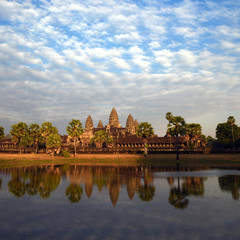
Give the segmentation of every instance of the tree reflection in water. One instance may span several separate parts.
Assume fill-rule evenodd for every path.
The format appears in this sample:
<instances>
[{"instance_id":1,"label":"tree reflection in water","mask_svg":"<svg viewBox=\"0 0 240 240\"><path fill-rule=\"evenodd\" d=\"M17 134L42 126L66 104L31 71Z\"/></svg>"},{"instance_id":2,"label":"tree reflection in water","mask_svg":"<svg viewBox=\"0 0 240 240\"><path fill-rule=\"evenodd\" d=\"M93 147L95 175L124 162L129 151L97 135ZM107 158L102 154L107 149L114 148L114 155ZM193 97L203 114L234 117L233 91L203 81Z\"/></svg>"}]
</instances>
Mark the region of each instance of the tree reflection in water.
<instances>
[{"instance_id":1,"label":"tree reflection in water","mask_svg":"<svg viewBox=\"0 0 240 240\"><path fill-rule=\"evenodd\" d=\"M164 168L138 167L89 166L67 165L61 166L46 166L24 167L1 169L0 172L11 173L11 178L8 184L8 189L15 197L19 198L27 194L31 196L38 195L42 198L49 198L52 192L57 189L60 184L62 178L68 179L69 185L65 190L65 195L71 203L79 203L85 191L86 198L90 198L92 194L94 185L97 186L98 191L101 192L103 188L108 189L109 194L109 198L113 206L117 205L121 189L126 189L129 199L132 200L137 192L137 198L143 201L151 201L155 197L156 191L154 184L154 172L166 171ZM199 177L185 177L181 178L167 177L167 181L170 187L168 198L168 203L176 208L183 209L187 207L190 201L188 196L200 197L204 195L204 182L205 178ZM219 177L219 185L222 191L230 192L235 200L239 199L240 180L240 176L231 176ZM168 167L167 171L176 171L176 168L170 169ZM0 178L0 190L3 181ZM122 187L124 184L126 188ZM177 168L179 171L179 166Z\"/></svg>"},{"instance_id":2,"label":"tree reflection in water","mask_svg":"<svg viewBox=\"0 0 240 240\"><path fill-rule=\"evenodd\" d=\"M67 188L65 193L68 198L68 200L72 203L76 203L80 201L83 193L83 189L80 185L72 183L67 187Z\"/></svg>"},{"instance_id":3,"label":"tree reflection in water","mask_svg":"<svg viewBox=\"0 0 240 240\"><path fill-rule=\"evenodd\" d=\"M181 209L183 209L187 207L190 200L186 199L187 195L187 193L186 189L181 189L180 186L180 181L178 176L178 185L177 187L173 187L170 189L169 196L168 200L170 204L176 208Z\"/></svg>"},{"instance_id":4,"label":"tree reflection in water","mask_svg":"<svg viewBox=\"0 0 240 240\"><path fill-rule=\"evenodd\" d=\"M13 179L9 181L8 185L9 189L9 193L10 191L14 196L20 198L18 197L22 197L25 193L25 183L19 178L13 178Z\"/></svg>"},{"instance_id":5,"label":"tree reflection in water","mask_svg":"<svg viewBox=\"0 0 240 240\"><path fill-rule=\"evenodd\" d=\"M9 181L8 186L9 192L11 192L14 196L19 197L20 197L24 196L26 192L29 195L35 195L38 193L42 198L46 198L50 197L51 192L55 190L59 186L61 177L60 176L60 175L48 169L46 169L43 171L39 170L39 169L35 167L33 168L24 168L12 169L11 173L12 179Z\"/></svg>"},{"instance_id":6,"label":"tree reflection in water","mask_svg":"<svg viewBox=\"0 0 240 240\"><path fill-rule=\"evenodd\" d=\"M231 192L232 196L232 197L234 200L238 200L239 198L240 180L240 176L230 175L227 176L219 177L219 180L218 178L220 188L222 191Z\"/></svg>"},{"instance_id":7,"label":"tree reflection in water","mask_svg":"<svg viewBox=\"0 0 240 240\"><path fill-rule=\"evenodd\" d=\"M155 195L155 187L152 185L141 185L138 190L138 194L139 198L143 201L149 201L153 200L153 198Z\"/></svg>"},{"instance_id":8,"label":"tree reflection in water","mask_svg":"<svg viewBox=\"0 0 240 240\"><path fill-rule=\"evenodd\" d=\"M144 175L143 176L144 184L139 186L138 190L138 194L139 198L143 201L151 201L155 195L155 188L153 184L153 173L147 168L145 168L143 172Z\"/></svg>"},{"instance_id":9,"label":"tree reflection in water","mask_svg":"<svg viewBox=\"0 0 240 240\"><path fill-rule=\"evenodd\" d=\"M203 196L204 194L204 178L200 177L187 177L183 178L183 182L184 181L181 185L181 188L179 183L180 181L178 176L178 185L177 187L173 187L170 189L169 198L169 203L177 208L186 208L189 202L189 201L186 197L191 195L196 197ZM169 184L172 185L174 181L171 180ZM169 178L168 181L169 183Z\"/></svg>"}]
</instances>

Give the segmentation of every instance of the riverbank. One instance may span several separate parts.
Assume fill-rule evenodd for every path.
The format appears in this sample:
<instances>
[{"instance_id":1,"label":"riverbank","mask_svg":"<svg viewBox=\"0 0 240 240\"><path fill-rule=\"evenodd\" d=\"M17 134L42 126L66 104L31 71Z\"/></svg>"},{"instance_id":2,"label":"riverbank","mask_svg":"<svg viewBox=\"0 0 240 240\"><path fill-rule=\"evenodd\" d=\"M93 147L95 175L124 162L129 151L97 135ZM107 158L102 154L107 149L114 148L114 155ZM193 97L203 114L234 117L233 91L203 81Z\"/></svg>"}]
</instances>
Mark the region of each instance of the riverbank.
<instances>
[{"instance_id":1,"label":"riverbank","mask_svg":"<svg viewBox=\"0 0 240 240\"><path fill-rule=\"evenodd\" d=\"M140 165L163 166L176 166L177 162L175 154L156 154L150 155L146 158L143 157L143 155L133 154L79 154L75 157L72 155L68 158L58 156L52 157L47 154L18 154L0 153L0 167L28 166L37 165L49 165L47 164L56 165L69 164L92 165L100 165L123 166L135 166ZM183 166L196 166L219 167L240 167L240 154L181 154L179 163Z\"/></svg>"}]
</instances>

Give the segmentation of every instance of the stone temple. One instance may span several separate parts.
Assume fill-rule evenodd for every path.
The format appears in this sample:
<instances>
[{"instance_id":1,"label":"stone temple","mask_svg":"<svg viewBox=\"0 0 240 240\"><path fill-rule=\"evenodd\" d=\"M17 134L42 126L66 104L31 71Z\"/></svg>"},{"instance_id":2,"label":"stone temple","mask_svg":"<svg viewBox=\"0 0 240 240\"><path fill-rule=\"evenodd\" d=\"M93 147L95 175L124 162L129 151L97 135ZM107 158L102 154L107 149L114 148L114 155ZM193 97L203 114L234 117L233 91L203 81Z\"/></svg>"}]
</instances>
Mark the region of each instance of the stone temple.
<instances>
[{"instance_id":1,"label":"stone temple","mask_svg":"<svg viewBox=\"0 0 240 240\"><path fill-rule=\"evenodd\" d=\"M118 115L116 109L113 107L109 117L109 121L107 125L104 126L101 120L98 123L97 127L93 127L93 121L90 115L86 119L84 132L81 136L78 143L78 151L83 152L94 152L98 151L105 152L125 152L132 153L143 152L145 143L143 139L137 135L138 122L130 113L126 120L126 124L124 127L120 124ZM170 151L176 148L177 144L179 144L179 147L183 149L187 146L185 137L179 137L178 140L174 137L171 136L159 137L156 135L152 135L154 136L148 138L147 141L150 151L155 152ZM95 149L91 143L91 138L94 137L94 133L101 130L106 131L109 137L113 137L113 144L110 146L104 146L100 149ZM69 144L67 149L65 150L69 150ZM70 140L69 137L67 143Z\"/></svg>"},{"instance_id":2,"label":"stone temple","mask_svg":"<svg viewBox=\"0 0 240 240\"><path fill-rule=\"evenodd\" d=\"M91 139L97 131L103 130L107 132L109 137L113 137L114 143L118 142L120 139L128 137L133 136L137 137L136 132L137 134L138 121L133 118L131 114L130 113L126 121L126 127L122 127L119 121L119 118L115 108L113 107L109 117L109 121L107 125L103 126L101 119L96 127L93 126L93 121L90 115L88 116L86 121L85 124L85 129L83 134L80 138L81 145L85 147L90 146L90 141Z\"/></svg>"},{"instance_id":3,"label":"stone temple","mask_svg":"<svg viewBox=\"0 0 240 240\"><path fill-rule=\"evenodd\" d=\"M154 135L146 139L141 138L137 134L138 122L130 113L127 118L125 127L121 126L117 112L115 108L113 108L110 114L108 124L104 126L101 120L99 120L97 127L94 127L92 118L89 114L87 117L83 134L78 138L77 143L77 151L80 153L125 153L140 153L144 151L144 147L147 141L149 152L152 153L171 151L175 151L178 147L182 151L192 151L194 150L189 149L187 136L178 137L178 138L168 135L161 137ZM105 131L109 137L113 138L113 143L109 144L103 142L102 146L97 146L90 142L93 137L95 133L101 130ZM12 141L12 139L7 139L5 140L0 140L0 151L7 152L14 152L19 151L19 146ZM73 152L74 147L73 140L70 136L65 135L61 136L62 140L62 150ZM198 145L200 146L193 151L206 151L204 145ZM42 149L43 153L46 150ZM32 151L29 148L28 151Z\"/></svg>"}]
</instances>

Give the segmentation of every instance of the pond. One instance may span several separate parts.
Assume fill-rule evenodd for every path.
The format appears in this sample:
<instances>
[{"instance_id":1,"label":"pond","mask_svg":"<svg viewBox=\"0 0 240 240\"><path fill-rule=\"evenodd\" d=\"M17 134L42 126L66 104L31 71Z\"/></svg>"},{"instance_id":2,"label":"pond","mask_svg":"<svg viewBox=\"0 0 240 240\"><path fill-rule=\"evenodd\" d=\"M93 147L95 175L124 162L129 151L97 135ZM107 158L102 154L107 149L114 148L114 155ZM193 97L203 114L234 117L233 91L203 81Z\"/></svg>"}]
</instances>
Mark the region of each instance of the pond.
<instances>
[{"instance_id":1,"label":"pond","mask_svg":"<svg viewBox=\"0 0 240 240\"><path fill-rule=\"evenodd\" d=\"M125 167L68 165L52 166L44 166L9 168L0 169L0 239L117 239L239 239L240 233L240 200L239 196L240 184L240 171L236 169L193 169L181 167L172 168L162 167Z\"/></svg>"}]
</instances>

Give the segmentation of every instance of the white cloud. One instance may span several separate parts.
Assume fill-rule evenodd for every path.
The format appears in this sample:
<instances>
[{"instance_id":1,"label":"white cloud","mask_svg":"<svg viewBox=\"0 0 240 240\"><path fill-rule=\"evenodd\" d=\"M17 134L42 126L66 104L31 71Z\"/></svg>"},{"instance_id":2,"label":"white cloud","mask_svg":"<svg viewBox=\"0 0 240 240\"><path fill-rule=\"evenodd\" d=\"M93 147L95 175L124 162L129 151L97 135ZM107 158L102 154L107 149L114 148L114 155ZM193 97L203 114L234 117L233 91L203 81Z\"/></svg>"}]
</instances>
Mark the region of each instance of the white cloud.
<instances>
[{"instance_id":1,"label":"white cloud","mask_svg":"<svg viewBox=\"0 0 240 240\"><path fill-rule=\"evenodd\" d=\"M238 28L232 28L228 26L224 25L220 25L222 26L218 26L217 29L217 33L225 36L229 38L234 38L232 39L239 38L240 38L240 29Z\"/></svg>"},{"instance_id":2,"label":"white cloud","mask_svg":"<svg viewBox=\"0 0 240 240\"><path fill-rule=\"evenodd\" d=\"M130 108L134 110L133 115L138 115L143 122L148 115L148 121L156 121L157 113L171 110L178 111L183 115L192 116L215 111L216 112L228 109L239 111L239 97L240 83L239 56L240 48L239 44L240 32L238 24L239 20L239 6L220 2L173 1L145 1L143 5L124 0L120 1L111 0L107 1L98 0L83 2L69 0L63 1L40 1L40 8L31 1L8 1L0 0L0 16L1 21L0 30L0 80L2 88L0 90L0 115L21 119L52 119L56 118L70 120L72 115L77 115L85 120L89 113L101 116L101 112L110 112L113 105L122 110Z\"/></svg>"},{"instance_id":3,"label":"white cloud","mask_svg":"<svg viewBox=\"0 0 240 240\"><path fill-rule=\"evenodd\" d=\"M130 70L131 68L130 66L124 59L115 57L111 60L114 62L115 66L121 69Z\"/></svg>"},{"instance_id":4,"label":"white cloud","mask_svg":"<svg viewBox=\"0 0 240 240\"><path fill-rule=\"evenodd\" d=\"M152 49L160 48L161 46L162 45L158 42L154 41L155 42L150 42L149 45Z\"/></svg>"}]
</instances>

